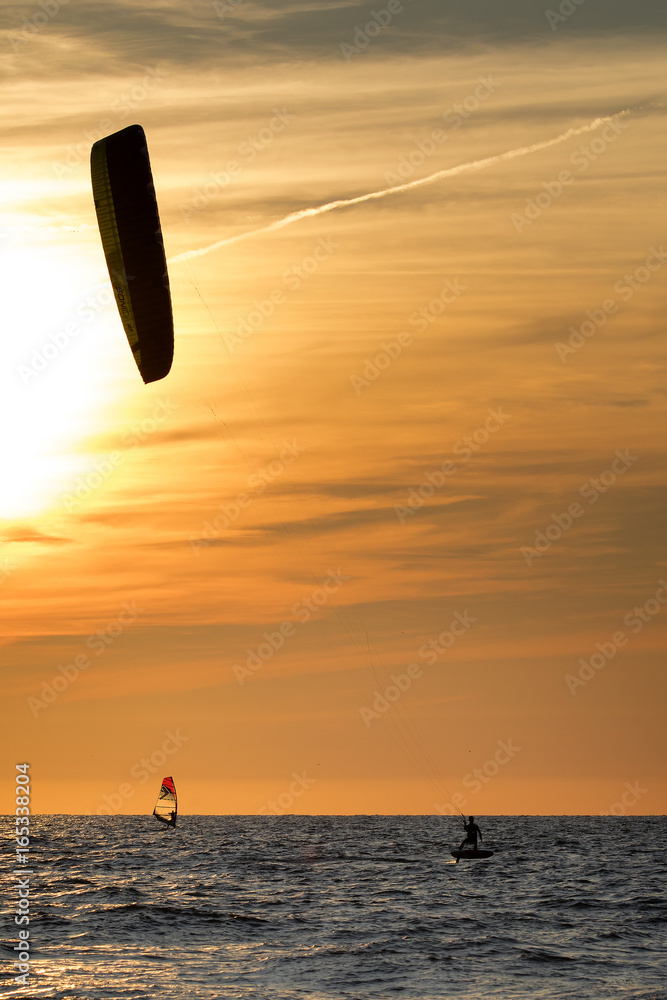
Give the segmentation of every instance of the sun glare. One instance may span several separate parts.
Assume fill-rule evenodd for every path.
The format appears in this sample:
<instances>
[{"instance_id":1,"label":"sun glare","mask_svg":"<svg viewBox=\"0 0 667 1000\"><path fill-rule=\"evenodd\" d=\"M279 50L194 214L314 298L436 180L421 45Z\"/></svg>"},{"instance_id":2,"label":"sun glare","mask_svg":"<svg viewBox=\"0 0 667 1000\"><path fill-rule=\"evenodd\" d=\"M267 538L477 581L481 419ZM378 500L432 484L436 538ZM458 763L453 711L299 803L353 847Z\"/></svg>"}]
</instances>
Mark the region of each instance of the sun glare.
<instances>
[{"instance_id":1,"label":"sun glare","mask_svg":"<svg viewBox=\"0 0 667 1000\"><path fill-rule=\"evenodd\" d=\"M13 247L3 265L8 292L3 303L4 318L0 337L5 361L0 382L6 429L0 449L4 476L0 498L0 515L7 519L34 516L56 503L81 465L76 446L95 431L101 406L106 400L107 366L95 363L96 348L104 338L104 328L112 319L109 284L92 284L98 276L82 258L80 247L61 246L51 242L47 245Z\"/></svg>"}]
</instances>

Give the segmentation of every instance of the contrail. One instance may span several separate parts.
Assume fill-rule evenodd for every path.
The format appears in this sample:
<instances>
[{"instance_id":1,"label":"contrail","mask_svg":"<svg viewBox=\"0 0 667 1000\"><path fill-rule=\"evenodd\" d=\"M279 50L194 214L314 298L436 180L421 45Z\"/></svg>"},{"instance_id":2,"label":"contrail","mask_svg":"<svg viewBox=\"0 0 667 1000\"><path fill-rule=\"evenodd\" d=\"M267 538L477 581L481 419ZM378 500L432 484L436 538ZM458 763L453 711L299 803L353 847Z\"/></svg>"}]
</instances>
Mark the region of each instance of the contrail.
<instances>
[{"instance_id":1,"label":"contrail","mask_svg":"<svg viewBox=\"0 0 667 1000\"><path fill-rule=\"evenodd\" d=\"M285 217L257 229L248 231L213 243L205 247L181 253L169 259L168 263L173 264L210 253L218 249L262 233L277 230L306 218L315 216L339 209L404 192L434 183L444 178L483 169L489 166L542 150L560 143L572 137L595 130L603 124L613 121L630 113L632 109L626 109L615 114L596 118L588 124L575 128L571 128L556 137L485 158L461 164L441 170L422 178L347 199L340 199L318 206L304 209L291 213Z\"/></svg>"}]
</instances>

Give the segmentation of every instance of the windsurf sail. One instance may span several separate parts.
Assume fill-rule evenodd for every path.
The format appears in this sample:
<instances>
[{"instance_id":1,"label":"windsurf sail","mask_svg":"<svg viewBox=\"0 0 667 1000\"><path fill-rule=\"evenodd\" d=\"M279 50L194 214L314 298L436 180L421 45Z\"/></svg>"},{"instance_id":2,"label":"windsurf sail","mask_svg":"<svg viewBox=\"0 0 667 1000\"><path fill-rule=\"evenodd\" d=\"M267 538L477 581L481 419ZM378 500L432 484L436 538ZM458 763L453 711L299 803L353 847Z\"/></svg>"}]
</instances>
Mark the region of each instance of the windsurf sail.
<instances>
[{"instance_id":1,"label":"windsurf sail","mask_svg":"<svg viewBox=\"0 0 667 1000\"><path fill-rule=\"evenodd\" d=\"M176 826L177 810L177 799L175 787L172 776L163 778L159 795L153 814L159 820L169 824L174 827Z\"/></svg>"}]
</instances>

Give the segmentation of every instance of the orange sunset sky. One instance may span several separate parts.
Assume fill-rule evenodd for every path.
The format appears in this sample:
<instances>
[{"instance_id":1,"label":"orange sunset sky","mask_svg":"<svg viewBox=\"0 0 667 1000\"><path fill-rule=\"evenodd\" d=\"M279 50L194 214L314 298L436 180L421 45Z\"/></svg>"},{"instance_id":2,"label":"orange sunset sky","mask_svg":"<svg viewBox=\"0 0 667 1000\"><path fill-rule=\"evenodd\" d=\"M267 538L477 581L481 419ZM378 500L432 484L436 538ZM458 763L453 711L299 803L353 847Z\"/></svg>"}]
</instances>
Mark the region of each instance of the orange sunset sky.
<instances>
[{"instance_id":1,"label":"orange sunset sky","mask_svg":"<svg viewBox=\"0 0 667 1000\"><path fill-rule=\"evenodd\" d=\"M35 813L151 813L163 774L174 775L182 813L405 813L542 814L664 811L665 509L667 246L665 202L664 8L651 2L568 5L483 1L230 0L185 3L55 2L2 7L0 246L3 275L0 402L3 410L0 581L3 612L3 813L12 810L14 764L29 761ZM176 336L174 366L165 381L142 385L110 293L90 188L91 142L135 122L146 129L170 273ZM295 212L396 187L479 160L489 161L414 187L267 228Z\"/></svg>"}]
</instances>

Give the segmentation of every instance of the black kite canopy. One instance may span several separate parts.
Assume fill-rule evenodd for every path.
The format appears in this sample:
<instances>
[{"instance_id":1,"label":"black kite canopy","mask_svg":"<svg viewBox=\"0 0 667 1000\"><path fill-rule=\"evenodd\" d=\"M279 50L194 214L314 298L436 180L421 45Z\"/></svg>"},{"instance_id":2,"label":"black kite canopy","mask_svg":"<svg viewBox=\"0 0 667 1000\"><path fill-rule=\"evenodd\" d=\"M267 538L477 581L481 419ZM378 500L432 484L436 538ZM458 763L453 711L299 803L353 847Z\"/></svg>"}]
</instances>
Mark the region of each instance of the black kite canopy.
<instances>
[{"instance_id":1,"label":"black kite canopy","mask_svg":"<svg viewBox=\"0 0 667 1000\"><path fill-rule=\"evenodd\" d=\"M173 358L174 334L168 275L157 206L145 135L141 126L135 124L97 141L91 150L91 171L94 200L105 257L119 313L138 368L145 383L156 381L169 374Z\"/></svg>"}]
</instances>

